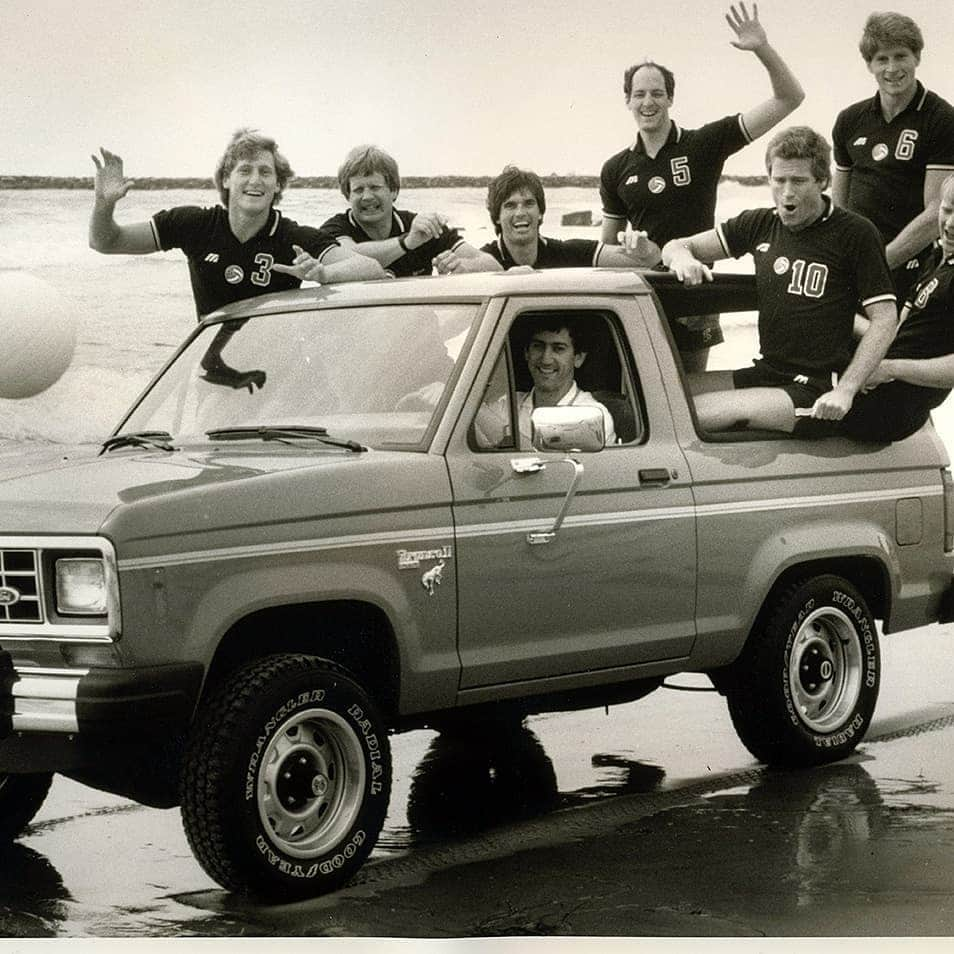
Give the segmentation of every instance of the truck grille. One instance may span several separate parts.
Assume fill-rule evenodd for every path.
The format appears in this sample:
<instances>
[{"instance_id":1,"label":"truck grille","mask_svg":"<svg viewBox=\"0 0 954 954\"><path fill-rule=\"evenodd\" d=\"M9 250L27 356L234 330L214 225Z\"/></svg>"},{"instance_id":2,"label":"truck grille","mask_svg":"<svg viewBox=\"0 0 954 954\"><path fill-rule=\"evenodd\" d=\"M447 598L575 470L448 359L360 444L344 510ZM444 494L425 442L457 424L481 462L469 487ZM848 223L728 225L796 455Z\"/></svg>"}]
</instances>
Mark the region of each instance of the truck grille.
<instances>
[{"instance_id":1,"label":"truck grille","mask_svg":"<svg viewBox=\"0 0 954 954\"><path fill-rule=\"evenodd\" d=\"M0 554L0 622L42 622L43 618L40 596L40 579L37 551L25 549L1 549Z\"/></svg>"}]
</instances>

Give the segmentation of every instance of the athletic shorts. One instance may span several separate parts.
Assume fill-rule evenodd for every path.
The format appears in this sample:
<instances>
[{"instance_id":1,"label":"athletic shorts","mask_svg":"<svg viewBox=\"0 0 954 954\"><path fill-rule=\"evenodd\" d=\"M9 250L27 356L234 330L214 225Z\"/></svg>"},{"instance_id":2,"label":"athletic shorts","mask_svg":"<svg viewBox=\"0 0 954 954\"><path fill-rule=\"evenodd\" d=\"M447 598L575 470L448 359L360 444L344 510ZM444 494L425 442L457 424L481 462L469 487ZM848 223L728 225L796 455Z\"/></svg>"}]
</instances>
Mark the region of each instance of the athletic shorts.
<instances>
[{"instance_id":1,"label":"athletic shorts","mask_svg":"<svg viewBox=\"0 0 954 954\"><path fill-rule=\"evenodd\" d=\"M816 374L795 374L779 371L763 360L757 359L752 367L733 370L733 385L737 389L760 387L778 388L788 394L796 408L810 408L821 395L831 390L837 383L837 374L833 372L827 378Z\"/></svg>"},{"instance_id":2,"label":"athletic shorts","mask_svg":"<svg viewBox=\"0 0 954 954\"><path fill-rule=\"evenodd\" d=\"M723 342L724 338L718 314L679 317L670 322L671 329L678 350L682 353L688 354L709 348Z\"/></svg>"},{"instance_id":3,"label":"athletic shorts","mask_svg":"<svg viewBox=\"0 0 954 954\"><path fill-rule=\"evenodd\" d=\"M950 392L946 389L923 387L900 381L889 381L871 390L857 395L849 412L840 423L839 431L857 440L879 442L888 442L902 439L914 433L926 422L932 410L943 402Z\"/></svg>"}]
</instances>

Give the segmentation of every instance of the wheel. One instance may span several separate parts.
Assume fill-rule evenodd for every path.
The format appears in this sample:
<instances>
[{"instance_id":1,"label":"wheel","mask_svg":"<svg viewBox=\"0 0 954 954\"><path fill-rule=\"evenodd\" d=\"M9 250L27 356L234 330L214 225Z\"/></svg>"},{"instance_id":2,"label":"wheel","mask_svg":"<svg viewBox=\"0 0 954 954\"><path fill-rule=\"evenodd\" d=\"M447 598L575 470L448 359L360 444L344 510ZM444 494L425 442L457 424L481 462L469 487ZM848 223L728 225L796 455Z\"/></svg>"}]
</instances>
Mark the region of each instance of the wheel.
<instances>
[{"instance_id":1,"label":"wheel","mask_svg":"<svg viewBox=\"0 0 954 954\"><path fill-rule=\"evenodd\" d=\"M204 870L224 887L240 893L284 900L313 896L335 889L351 878L372 851L386 815L391 783L390 747L385 726L366 692L347 672L332 663L302 654L267 657L234 673L202 707L185 754L181 815L190 846Z\"/></svg>"},{"instance_id":2,"label":"wheel","mask_svg":"<svg viewBox=\"0 0 954 954\"><path fill-rule=\"evenodd\" d=\"M880 656L875 622L862 596L851 583L835 575L823 575L803 581L779 593L763 615L765 626L754 632L739 663L741 676L727 693L728 709L740 740L755 757L767 763L793 766L821 764L842 758L857 746L870 724L878 694L880 675Z\"/></svg>"},{"instance_id":3,"label":"wheel","mask_svg":"<svg viewBox=\"0 0 954 954\"><path fill-rule=\"evenodd\" d=\"M21 834L43 804L52 782L52 773L20 774L0 774L0 844L5 844L14 840Z\"/></svg>"}]
</instances>

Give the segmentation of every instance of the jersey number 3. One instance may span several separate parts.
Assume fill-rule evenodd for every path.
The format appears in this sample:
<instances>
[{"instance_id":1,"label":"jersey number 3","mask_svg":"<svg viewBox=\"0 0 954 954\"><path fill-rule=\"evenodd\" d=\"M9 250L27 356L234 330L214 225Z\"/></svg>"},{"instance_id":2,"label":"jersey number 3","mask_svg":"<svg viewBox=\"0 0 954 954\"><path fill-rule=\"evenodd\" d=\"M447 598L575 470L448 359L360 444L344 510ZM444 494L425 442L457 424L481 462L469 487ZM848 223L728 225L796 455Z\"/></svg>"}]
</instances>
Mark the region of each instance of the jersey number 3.
<instances>
[{"instance_id":1,"label":"jersey number 3","mask_svg":"<svg viewBox=\"0 0 954 954\"><path fill-rule=\"evenodd\" d=\"M266 253L260 253L255 256L254 260L255 264L260 266L257 270L251 273L250 278L251 282L258 286L268 286L270 283L271 271L274 260L273 255Z\"/></svg>"}]
</instances>

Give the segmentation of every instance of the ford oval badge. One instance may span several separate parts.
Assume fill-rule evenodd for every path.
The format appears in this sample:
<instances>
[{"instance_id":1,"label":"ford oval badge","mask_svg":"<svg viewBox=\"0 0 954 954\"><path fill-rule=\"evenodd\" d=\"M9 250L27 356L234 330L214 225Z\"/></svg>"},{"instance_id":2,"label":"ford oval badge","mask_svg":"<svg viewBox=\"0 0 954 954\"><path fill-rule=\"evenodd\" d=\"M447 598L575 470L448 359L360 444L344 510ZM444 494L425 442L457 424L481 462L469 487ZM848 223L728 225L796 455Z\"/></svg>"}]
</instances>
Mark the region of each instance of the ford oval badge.
<instances>
[{"instance_id":1,"label":"ford oval badge","mask_svg":"<svg viewBox=\"0 0 954 954\"><path fill-rule=\"evenodd\" d=\"M21 597L19 591L12 587L6 586L2 586L0 589L0 605L8 606L17 603Z\"/></svg>"}]
</instances>

